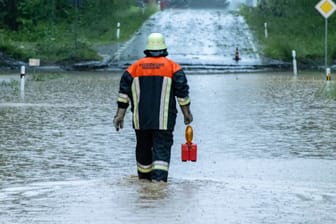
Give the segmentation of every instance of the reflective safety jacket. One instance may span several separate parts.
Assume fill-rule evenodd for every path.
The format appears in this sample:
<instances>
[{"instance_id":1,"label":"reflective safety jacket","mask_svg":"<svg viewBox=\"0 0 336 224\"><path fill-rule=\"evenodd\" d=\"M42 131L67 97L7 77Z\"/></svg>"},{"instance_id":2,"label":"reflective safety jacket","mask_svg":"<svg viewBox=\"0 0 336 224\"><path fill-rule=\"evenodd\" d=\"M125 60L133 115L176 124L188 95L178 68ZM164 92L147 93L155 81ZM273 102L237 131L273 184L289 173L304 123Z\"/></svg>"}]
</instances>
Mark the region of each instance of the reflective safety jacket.
<instances>
[{"instance_id":1,"label":"reflective safety jacket","mask_svg":"<svg viewBox=\"0 0 336 224\"><path fill-rule=\"evenodd\" d=\"M190 104L189 92L189 88L185 74L180 66L173 61L163 56L156 57L145 57L137 61L129 67L123 74L120 81L120 86L118 100L118 107L126 109L131 101L131 109L133 113L133 127L138 130L173 130L175 125L177 113L176 104L176 98L179 105L186 105Z\"/></svg>"}]
</instances>

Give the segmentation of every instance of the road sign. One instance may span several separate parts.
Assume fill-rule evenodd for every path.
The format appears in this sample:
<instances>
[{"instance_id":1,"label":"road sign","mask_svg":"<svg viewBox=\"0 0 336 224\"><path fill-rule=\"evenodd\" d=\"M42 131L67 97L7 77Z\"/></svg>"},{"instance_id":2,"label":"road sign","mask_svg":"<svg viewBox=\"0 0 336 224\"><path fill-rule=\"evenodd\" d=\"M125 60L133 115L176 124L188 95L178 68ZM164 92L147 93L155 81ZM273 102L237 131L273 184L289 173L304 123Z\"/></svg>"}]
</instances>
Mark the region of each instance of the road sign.
<instances>
[{"instance_id":1,"label":"road sign","mask_svg":"<svg viewBox=\"0 0 336 224\"><path fill-rule=\"evenodd\" d=\"M29 61L29 66L33 67L36 66L36 67L40 66L40 59L30 58Z\"/></svg>"},{"instance_id":2,"label":"road sign","mask_svg":"<svg viewBox=\"0 0 336 224\"><path fill-rule=\"evenodd\" d=\"M336 9L336 4L331 0L321 0L315 7L321 14L323 16L327 19L327 18L333 14Z\"/></svg>"},{"instance_id":3,"label":"road sign","mask_svg":"<svg viewBox=\"0 0 336 224\"><path fill-rule=\"evenodd\" d=\"M321 14L325 19L325 68L328 69L328 18L333 14L336 9L336 4L331 0L321 0L315 7Z\"/></svg>"}]
</instances>

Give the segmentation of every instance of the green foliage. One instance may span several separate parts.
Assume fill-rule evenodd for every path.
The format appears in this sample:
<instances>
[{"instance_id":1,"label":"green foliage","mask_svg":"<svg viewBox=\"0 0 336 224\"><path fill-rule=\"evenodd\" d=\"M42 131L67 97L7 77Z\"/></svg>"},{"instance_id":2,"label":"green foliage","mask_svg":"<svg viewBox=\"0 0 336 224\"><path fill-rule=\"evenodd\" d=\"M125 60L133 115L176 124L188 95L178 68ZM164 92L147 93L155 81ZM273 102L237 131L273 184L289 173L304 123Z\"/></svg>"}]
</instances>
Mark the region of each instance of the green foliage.
<instances>
[{"instance_id":1,"label":"green foliage","mask_svg":"<svg viewBox=\"0 0 336 224\"><path fill-rule=\"evenodd\" d=\"M57 73L33 73L32 76L32 80L35 81L45 81L53 79L61 78L63 76Z\"/></svg>"},{"instance_id":2,"label":"green foliage","mask_svg":"<svg viewBox=\"0 0 336 224\"><path fill-rule=\"evenodd\" d=\"M18 11L17 4L16 0L4 0L0 1L0 16L2 23L0 23L0 27L2 28L6 28L12 30L18 30L19 26L17 19L19 13Z\"/></svg>"},{"instance_id":3,"label":"green foliage","mask_svg":"<svg viewBox=\"0 0 336 224\"><path fill-rule=\"evenodd\" d=\"M10 33L4 30L0 30L0 51L3 52L7 53L7 55L12 57L13 58L17 59L22 57L23 55L24 57L24 47L20 44L15 41L10 37L11 35Z\"/></svg>"},{"instance_id":4,"label":"green foliage","mask_svg":"<svg viewBox=\"0 0 336 224\"><path fill-rule=\"evenodd\" d=\"M148 6L144 12L138 7L136 7L136 0L78 0L74 1L64 0L0 0L0 28L0 50L16 58L24 60L30 57L38 57L46 63L83 61L84 60L97 60L99 57L96 52L92 50L92 43L110 43L127 40L141 25L149 16L155 12L157 7L152 6ZM116 40L116 25L118 21L122 24L122 30L120 40Z\"/></svg>"},{"instance_id":5,"label":"green foliage","mask_svg":"<svg viewBox=\"0 0 336 224\"><path fill-rule=\"evenodd\" d=\"M264 54L269 57L289 61L291 60L291 54L292 50L296 50L299 61L303 63L314 63L318 64L323 62L324 54L324 19L315 8L318 1L314 0L259 0L260 4L255 8L250 8L244 7L239 11L245 18L247 22L259 41L259 44ZM336 36L336 16L331 16L329 20L329 40L333 40ZM336 57L336 49L330 41L329 42L330 59ZM264 35L264 23L267 22L269 35L267 40Z\"/></svg>"},{"instance_id":6,"label":"green foliage","mask_svg":"<svg viewBox=\"0 0 336 224\"><path fill-rule=\"evenodd\" d=\"M91 9L86 11L90 12L81 17L80 24L80 32L86 32L88 39L98 42L104 43L109 42L114 42L118 41L116 35L117 23L120 22L121 26L121 32L120 41L124 41L130 38L130 37L141 25L145 20L157 10L157 7L150 5L146 7L143 14L142 9L133 5L126 7L126 4L115 6L114 11L112 4L111 7L107 7L102 4L95 3L94 5L90 5Z\"/></svg>"},{"instance_id":7,"label":"green foliage","mask_svg":"<svg viewBox=\"0 0 336 224\"><path fill-rule=\"evenodd\" d=\"M14 80L10 80L12 81L7 82L9 81L3 81L0 83L0 87L9 87L15 90L18 90L19 82L20 81Z\"/></svg>"}]
</instances>

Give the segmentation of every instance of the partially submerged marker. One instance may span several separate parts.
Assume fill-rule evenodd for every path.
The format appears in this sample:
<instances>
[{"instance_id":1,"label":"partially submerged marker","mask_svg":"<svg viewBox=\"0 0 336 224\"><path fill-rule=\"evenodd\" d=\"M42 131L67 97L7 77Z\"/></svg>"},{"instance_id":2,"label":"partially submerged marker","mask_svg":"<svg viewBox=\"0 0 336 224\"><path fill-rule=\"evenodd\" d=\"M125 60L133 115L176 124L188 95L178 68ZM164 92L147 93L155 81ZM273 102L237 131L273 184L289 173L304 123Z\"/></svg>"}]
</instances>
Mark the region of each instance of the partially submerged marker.
<instances>
[{"instance_id":1,"label":"partially submerged marker","mask_svg":"<svg viewBox=\"0 0 336 224\"><path fill-rule=\"evenodd\" d=\"M327 81L331 81L331 70L332 69L328 68L326 70L326 79Z\"/></svg>"},{"instance_id":2,"label":"partially submerged marker","mask_svg":"<svg viewBox=\"0 0 336 224\"><path fill-rule=\"evenodd\" d=\"M293 72L296 77L297 74L297 66L296 55L296 51L294 50L292 50L293 65Z\"/></svg>"},{"instance_id":3,"label":"partially submerged marker","mask_svg":"<svg viewBox=\"0 0 336 224\"><path fill-rule=\"evenodd\" d=\"M240 59L241 60L239 53L238 47L237 46L235 53L234 61L235 60L237 63Z\"/></svg>"},{"instance_id":4,"label":"partially submerged marker","mask_svg":"<svg viewBox=\"0 0 336 224\"><path fill-rule=\"evenodd\" d=\"M22 65L20 69L20 88L21 98L24 98L25 80L25 66Z\"/></svg>"}]
</instances>

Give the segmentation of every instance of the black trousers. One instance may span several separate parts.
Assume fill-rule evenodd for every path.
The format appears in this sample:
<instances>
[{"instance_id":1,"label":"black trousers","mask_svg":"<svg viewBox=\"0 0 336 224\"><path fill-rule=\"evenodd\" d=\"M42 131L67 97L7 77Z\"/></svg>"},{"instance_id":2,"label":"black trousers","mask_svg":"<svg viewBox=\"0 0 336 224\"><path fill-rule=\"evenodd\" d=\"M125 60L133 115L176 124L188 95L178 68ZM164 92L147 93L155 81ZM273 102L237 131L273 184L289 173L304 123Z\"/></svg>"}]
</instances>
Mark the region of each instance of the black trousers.
<instances>
[{"instance_id":1,"label":"black trousers","mask_svg":"<svg viewBox=\"0 0 336 224\"><path fill-rule=\"evenodd\" d=\"M136 146L136 157L137 163L138 175L140 179L144 179L160 181L167 181L168 177L168 172L171 155L171 148L173 144L173 132L169 130L136 130L136 137L137 141Z\"/></svg>"}]
</instances>

